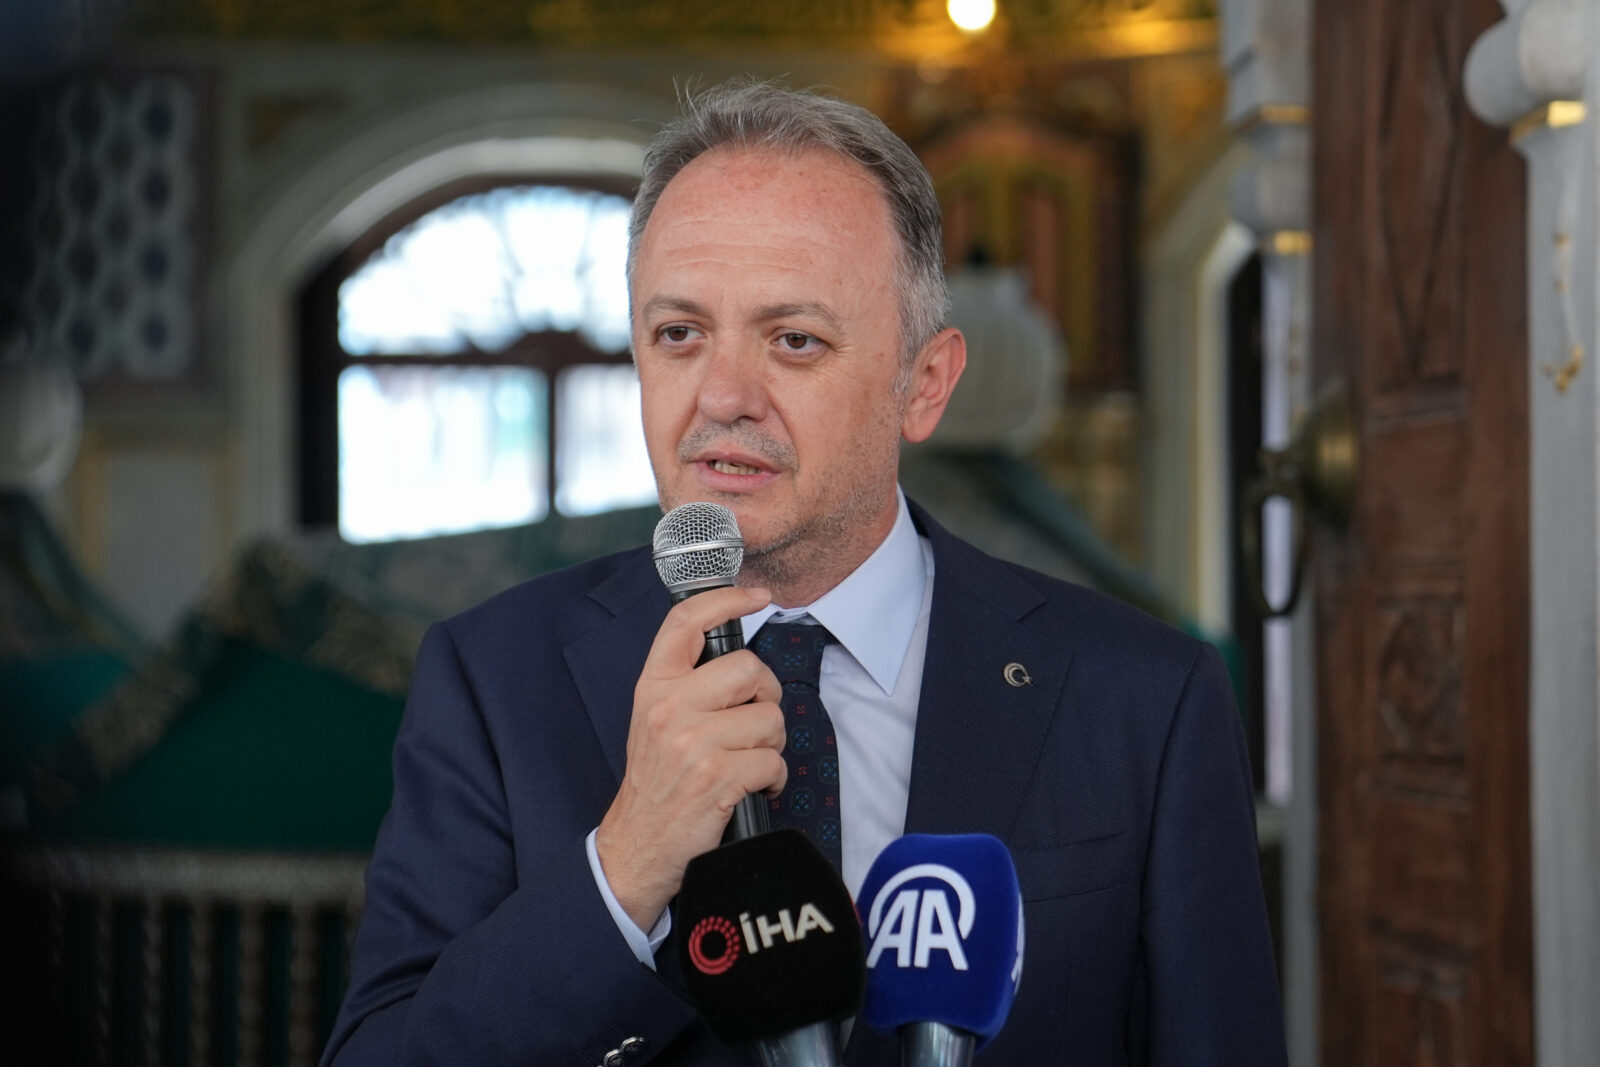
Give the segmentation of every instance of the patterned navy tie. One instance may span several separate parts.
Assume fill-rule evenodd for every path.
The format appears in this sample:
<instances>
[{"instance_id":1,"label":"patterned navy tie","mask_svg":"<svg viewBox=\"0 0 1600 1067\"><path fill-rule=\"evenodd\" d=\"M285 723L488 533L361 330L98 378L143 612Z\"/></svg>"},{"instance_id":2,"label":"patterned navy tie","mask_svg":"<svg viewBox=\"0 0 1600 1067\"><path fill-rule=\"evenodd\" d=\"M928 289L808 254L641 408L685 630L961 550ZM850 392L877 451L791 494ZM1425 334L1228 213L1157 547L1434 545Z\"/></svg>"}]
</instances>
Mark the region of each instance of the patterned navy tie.
<instances>
[{"instance_id":1,"label":"patterned navy tie","mask_svg":"<svg viewBox=\"0 0 1600 1067\"><path fill-rule=\"evenodd\" d=\"M771 826L798 828L816 844L838 870L842 864L838 749L834 728L819 695L820 668L824 647L835 638L824 627L818 624L767 622L761 629L752 647L760 659L773 671L781 685L787 739L783 754L789 774L783 793L768 801Z\"/></svg>"}]
</instances>

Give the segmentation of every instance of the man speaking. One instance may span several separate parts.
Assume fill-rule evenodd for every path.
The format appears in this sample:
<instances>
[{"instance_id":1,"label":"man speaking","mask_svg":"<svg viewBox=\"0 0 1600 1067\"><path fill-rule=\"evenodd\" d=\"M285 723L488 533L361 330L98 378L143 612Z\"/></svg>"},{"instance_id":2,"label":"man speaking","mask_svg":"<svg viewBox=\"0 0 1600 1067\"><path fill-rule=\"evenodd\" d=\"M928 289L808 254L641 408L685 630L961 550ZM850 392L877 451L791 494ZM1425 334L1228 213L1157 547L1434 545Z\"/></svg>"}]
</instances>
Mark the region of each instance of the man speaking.
<instances>
[{"instance_id":1,"label":"man speaking","mask_svg":"<svg viewBox=\"0 0 1600 1067\"><path fill-rule=\"evenodd\" d=\"M744 81L701 92L651 143L632 217L628 283L645 434L663 509L703 499L732 509L747 545L738 584L671 603L644 548L527 582L433 628L423 643L394 757L394 800L374 850L351 984L326 1057L337 1064L745 1064L747 1056L713 1039L684 996L669 908L691 858L718 846L732 810L747 793L766 793L774 824L797 826L835 858L852 893L884 846L903 833L989 833L1003 839L1015 862L1027 921L1027 972L1004 1029L979 1060L1002 1064L1272 1064L1284 1061L1281 1019L1256 858L1248 761L1222 666L1209 647L1096 594L991 558L948 534L897 490L898 447L932 434L966 363L964 338L947 326L939 211L929 176L909 148L871 114L836 99ZM849 1064L898 1064L896 1044L854 1026L845 1055ZM750 647L697 665L706 631L740 617Z\"/></svg>"}]
</instances>

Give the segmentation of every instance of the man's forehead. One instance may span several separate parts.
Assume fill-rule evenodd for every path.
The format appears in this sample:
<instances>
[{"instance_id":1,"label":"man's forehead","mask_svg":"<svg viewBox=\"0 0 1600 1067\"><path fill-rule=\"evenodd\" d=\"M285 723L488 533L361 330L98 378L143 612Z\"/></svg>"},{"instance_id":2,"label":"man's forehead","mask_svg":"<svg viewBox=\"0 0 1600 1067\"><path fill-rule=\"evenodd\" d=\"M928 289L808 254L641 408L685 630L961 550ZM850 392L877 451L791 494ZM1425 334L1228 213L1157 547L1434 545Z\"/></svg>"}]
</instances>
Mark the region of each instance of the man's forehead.
<instances>
[{"instance_id":1,"label":"man's forehead","mask_svg":"<svg viewBox=\"0 0 1600 1067\"><path fill-rule=\"evenodd\" d=\"M715 194L708 198L702 195L696 204L697 212L715 216L723 210L737 211L747 198L786 195L800 200L811 199L818 210L843 206L834 198L866 193L889 216L888 198L874 174L859 162L825 147L786 148L766 145L742 146L726 145L713 148L690 160L665 186L649 222L664 214L674 216L691 190L704 194L708 185Z\"/></svg>"},{"instance_id":2,"label":"man's forehead","mask_svg":"<svg viewBox=\"0 0 1600 1067\"><path fill-rule=\"evenodd\" d=\"M860 331L867 320L899 321L894 285L902 258L902 244L886 198L864 166L821 149L799 154L766 149L717 149L690 162L664 191L639 241L629 280L631 316L635 329L645 329L683 315L720 326L769 324L783 320L839 339Z\"/></svg>"},{"instance_id":3,"label":"man's forehead","mask_svg":"<svg viewBox=\"0 0 1600 1067\"><path fill-rule=\"evenodd\" d=\"M641 235L631 279L635 287L648 278L647 292L633 291L635 301L697 296L663 282L688 270L722 276L731 263L781 274L787 272L836 274L836 267L898 256L897 232L886 199L869 171L856 162L822 149L797 152L760 148L715 148L687 164L664 190ZM815 299L818 294L776 290L761 299L772 303Z\"/></svg>"}]
</instances>

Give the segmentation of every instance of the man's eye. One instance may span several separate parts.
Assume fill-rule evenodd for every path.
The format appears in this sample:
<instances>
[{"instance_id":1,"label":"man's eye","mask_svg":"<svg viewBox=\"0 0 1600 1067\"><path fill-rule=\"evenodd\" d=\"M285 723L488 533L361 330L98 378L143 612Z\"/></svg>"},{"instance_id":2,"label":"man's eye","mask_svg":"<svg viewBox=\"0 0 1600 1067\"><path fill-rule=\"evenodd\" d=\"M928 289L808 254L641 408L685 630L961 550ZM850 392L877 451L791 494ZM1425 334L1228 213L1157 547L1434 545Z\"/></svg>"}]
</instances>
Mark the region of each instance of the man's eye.
<instances>
[{"instance_id":1,"label":"man's eye","mask_svg":"<svg viewBox=\"0 0 1600 1067\"><path fill-rule=\"evenodd\" d=\"M680 343L687 340L690 335L690 328L683 325L672 325L665 328L661 331L662 336L667 340L676 343Z\"/></svg>"},{"instance_id":2,"label":"man's eye","mask_svg":"<svg viewBox=\"0 0 1600 1067\"><path fill-rule=\"evenodd\" d=\"M791 332L782 335L781 341L784 346L794 351L803 351L812 345L815 339L805 333Z\"/></svg>"}]
</instances>

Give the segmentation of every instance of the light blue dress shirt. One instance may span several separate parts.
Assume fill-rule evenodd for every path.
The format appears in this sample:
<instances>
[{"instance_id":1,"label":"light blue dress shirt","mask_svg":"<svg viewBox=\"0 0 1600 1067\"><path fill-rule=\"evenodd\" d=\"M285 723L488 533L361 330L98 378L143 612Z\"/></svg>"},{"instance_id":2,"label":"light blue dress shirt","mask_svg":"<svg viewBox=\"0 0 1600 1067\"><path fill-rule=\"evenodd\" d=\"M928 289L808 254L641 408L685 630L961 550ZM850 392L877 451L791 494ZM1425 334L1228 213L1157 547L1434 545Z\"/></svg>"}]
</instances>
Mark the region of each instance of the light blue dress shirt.
<instances>
[{"instance_id":1,"label":"light blue dress shirt","mask_svg":"<svg viewBox=\"0 0 1600 1067\"><path fill-rule=\"evenodd\" d=\"M903 493L898 493L897 519L884 541L855 571L809 606L780 609L771 605L742 619L745 640L750 641L769 617L788 622L809 619L824 625L837 640L825 647L818 688L835 730L839 751L843 881L855 897L871 864L884 847L903 832L931 603L934 567L931 546L915 532ZM640 962L654 969L654 954L670 931L670 912L665 909L647 935L623 910L606 881L595 846L595 830L585 839L589 864L608 910Z\"/></svg>"}]
</instances>

